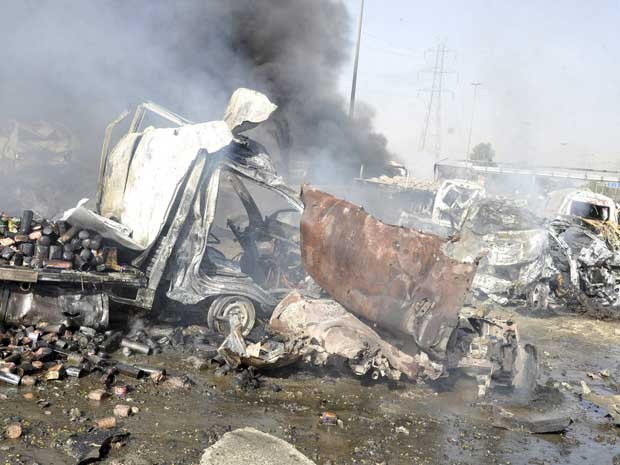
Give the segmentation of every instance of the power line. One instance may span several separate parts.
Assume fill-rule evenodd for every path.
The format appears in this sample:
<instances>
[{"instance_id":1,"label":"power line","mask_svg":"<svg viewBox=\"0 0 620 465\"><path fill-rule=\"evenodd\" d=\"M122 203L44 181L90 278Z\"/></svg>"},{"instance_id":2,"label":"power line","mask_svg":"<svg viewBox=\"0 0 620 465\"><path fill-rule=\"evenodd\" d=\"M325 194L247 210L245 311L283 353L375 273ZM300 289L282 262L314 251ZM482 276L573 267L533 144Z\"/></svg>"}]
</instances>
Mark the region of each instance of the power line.
<instances>
[{"instance_id":1,"label":"power line","mask_svg":"<svg viewBox=\"0 0 620 465\"><path fill-rule=\"evenodd\" d=\"M351 92L349 113L349 117L353 118L354 115L355 99L358 67L362 29L364 6L364 0L361 0L360 14L359 21L357 39L355 58L353 75Z\"/></svg>"},{"instance_id":2,"label":"power line","mask_svg":"<svg viewBox=\"0 0 620 465\"><path fill-rule=\"evenodd\" d=\"M473 96L471 116L470 123L468 139L467 148L465 156L465 159L469 160L470 156L471 141L473 124L474 120L477 91L478 87L483 83L480 82L472 82L471 84L473 87Z\"/></svg>"},{"instance_id":3,"label":"power line","mask_svg":"<svg viewBox=\"0 0 620 465\"><path fill-rule=\"evenodd\" d=\"M432 83L430 89L421 89L420 92L425 92L429 93L429 99L419 146L420 150L425 150L429 133L429 128L431 124L431 119L434 119L434 135L433 151L436 158L440 158L441 150L442 122L442 94L446 92L454 93L450 90L443 89L444 75L453 73L453 71L447 71L444 66L446 54L454 52L447 49L444 41L435 48L428 51L434 53L434 65L432 69L427 71L432 72Z\"/></svg>"}]
</instances>

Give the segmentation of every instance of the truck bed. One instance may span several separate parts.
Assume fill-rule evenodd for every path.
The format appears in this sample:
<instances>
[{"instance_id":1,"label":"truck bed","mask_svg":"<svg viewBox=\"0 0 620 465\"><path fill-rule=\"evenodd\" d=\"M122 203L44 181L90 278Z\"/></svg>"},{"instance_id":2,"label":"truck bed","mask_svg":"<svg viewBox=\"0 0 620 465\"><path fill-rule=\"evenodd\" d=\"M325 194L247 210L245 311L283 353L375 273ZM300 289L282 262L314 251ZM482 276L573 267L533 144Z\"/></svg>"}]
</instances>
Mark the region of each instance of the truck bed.
<instances>
[{"instance_id":1,"label":"truck bed","mask_svg":"<svg viewBox=\"0 0 620 465\"><path fill-rule=\"evenodd\" d=\"M65 283L88 284L118 284L126 286L139 288L147 286L147 277L141 272L102 272L88 271L66 270L32 269L26 267L4 266L0 266L0 281L7 281L29 283Z\"/></svg>"}]
</instances>

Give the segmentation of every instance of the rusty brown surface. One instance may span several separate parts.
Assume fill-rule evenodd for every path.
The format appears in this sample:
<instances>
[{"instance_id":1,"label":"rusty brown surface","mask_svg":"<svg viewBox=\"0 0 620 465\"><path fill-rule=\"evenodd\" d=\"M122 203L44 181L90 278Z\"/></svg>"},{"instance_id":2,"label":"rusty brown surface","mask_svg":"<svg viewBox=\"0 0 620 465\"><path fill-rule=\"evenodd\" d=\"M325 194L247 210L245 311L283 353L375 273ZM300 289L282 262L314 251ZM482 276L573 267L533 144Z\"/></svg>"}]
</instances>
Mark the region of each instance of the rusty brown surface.
<instances>
[{"instance_id":1,"label":"rusty brown surface","mask_svg":"<svg viewBox=\"0 0 620 465\"><path fill-rule=\"evenodd\" d=\"M476 270L476 265L457 261L447 256L441 248L446 242L438 237L402 227L387 225L370 216L360 207L305 185L301 194L305 207L301 220L301 244L302 260L306 271L333 298L354 313L389 331L413 336L418 347L438 357L444 357L448 340L458 321L459 312Z\"/></svg>"}]
</instances>

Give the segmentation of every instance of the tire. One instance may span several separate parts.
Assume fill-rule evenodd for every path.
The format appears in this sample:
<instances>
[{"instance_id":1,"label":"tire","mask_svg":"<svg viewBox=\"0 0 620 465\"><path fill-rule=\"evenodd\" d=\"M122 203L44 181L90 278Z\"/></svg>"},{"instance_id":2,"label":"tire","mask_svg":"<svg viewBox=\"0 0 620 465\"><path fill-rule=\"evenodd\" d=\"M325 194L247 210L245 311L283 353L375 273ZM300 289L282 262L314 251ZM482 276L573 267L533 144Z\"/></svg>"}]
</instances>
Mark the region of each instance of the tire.
<instances>
[{"instance_id":1,"label":"tire","mask_svg":"<svg viewBox=\"0 0 620 465\"><path fill-rule=\"evenodd\" d=\"M236 295L226 295L215 298L212 302L208 310L207 319L207 326L211 329L222 334L227 334L229 330L228 319L229 315L234 314L238 315L242 325L242 335L247 336L253 328L256 320L256 314L255 307L252 301L245 297Z\"/></svg>"},{"instance_id":2,"label":"tire","mask_svg":"<svg viewBox=\"0 0 620 465\"><path fill-rule=\"evenodd\" d=\"M549 285L545 282L539 282L532 285L528 290L526 294L528 307L530 311L537 312L545 311L548 309L549 301Z\"/></svg>"}]
</instances>

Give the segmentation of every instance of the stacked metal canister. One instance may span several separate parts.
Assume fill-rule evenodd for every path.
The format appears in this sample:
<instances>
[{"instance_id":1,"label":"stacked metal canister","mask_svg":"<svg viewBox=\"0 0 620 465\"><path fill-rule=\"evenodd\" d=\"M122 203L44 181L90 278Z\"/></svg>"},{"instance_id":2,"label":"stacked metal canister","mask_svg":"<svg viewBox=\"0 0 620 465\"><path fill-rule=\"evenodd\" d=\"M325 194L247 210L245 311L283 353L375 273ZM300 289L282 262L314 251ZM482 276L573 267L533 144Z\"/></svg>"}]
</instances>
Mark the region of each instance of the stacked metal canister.
<instances>
[{"instance_id":1,"label":"stacked metal canister","mask_svg":"<svg viewBox=\"0 0 620 465\"><path fill-rule=\"evenodd\" d=\"M46 220L34 220L32 210L24 210L21 217L11 217L5 214L0 215L0 265L25 266L37 269L42 268L66 270L74 269L82 271L104 271L109 270L120 271L117 262L117 249L110 247L104 247L104 241L101 235L92 231L73 226L64 221L53 222Z\"/></svg>"}]
</instances>

